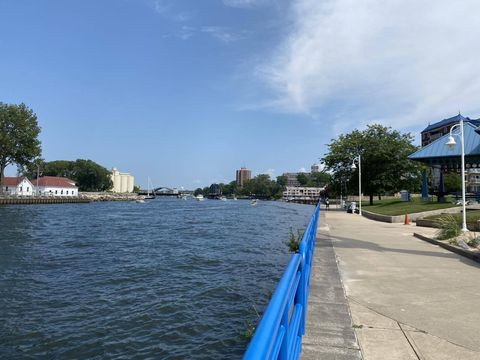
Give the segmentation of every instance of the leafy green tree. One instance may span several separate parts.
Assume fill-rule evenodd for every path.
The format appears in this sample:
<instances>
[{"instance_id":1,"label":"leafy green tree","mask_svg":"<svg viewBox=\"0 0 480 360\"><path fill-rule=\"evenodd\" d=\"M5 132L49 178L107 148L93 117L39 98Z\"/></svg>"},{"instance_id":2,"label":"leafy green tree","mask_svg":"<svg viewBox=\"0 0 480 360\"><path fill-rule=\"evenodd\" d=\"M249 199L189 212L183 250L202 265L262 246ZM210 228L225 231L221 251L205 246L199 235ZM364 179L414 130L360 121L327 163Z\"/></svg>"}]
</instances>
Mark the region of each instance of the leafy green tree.
<instances>
[{"instance_id":1,"label":"leafy green tree","mask_svg":"<svg viewBox=\"0 0 480 360\"><path fill-rule=\"evenodd\" d=\"M358 165L355 171L351 169L352 161L361 154L362 166L362 191L370 197L370 204L373 204L373 196L383 194L387 192L396 192L402 189L410 190L421 183L421 165L409 160L408 156L418 149L413 143L413 136L409 133L404 134L378 124L368 126L364 131L355 130L348 134L341 134L338 139L333 139L329 145L329 151L322 160L328 170L333 172L333 182L340 182L343 178L350 191L358 191Z\"/></svg>"},{"instance_id":2,"label":"leafy green tree","mask_svg":"<svg viewBox=\"0 0 480 360\"><path fill-rule=\"evenodd\" d=\"M270 199L278 199L282 197L284 189L284 186L280 185L275 181L270 179L270 176L267 174L260 174L246 182L240 192L241 195L249 196L253 196L261 198Z\"/></svg>"},{"instance_id":3,"label":"leafy green tree","mask_svg":"<svg viewBox=\"0 0 480 360\"><path fill-rule=\"evenodd\" d=\"M461 175L453 172L449 172L442 175L444 175L444 182L445 190L448 192L456 192L461 191L461 186L462 188L461 181Z\"/></svg>"},{"instance_id":4,"label":"leafy green tree","mask_svg":"<svg viewBox=\"0 0 480 360\"><path fill-rule=\"evenodd\" d=\"M284 187L286 187L288 181L287 176L283 175L276 177L277 186L278 185Z\"/></svg>"},{"instance_id":5,"label":"leafy green tree","mask_svg":"<svg viewBox=\"0 0 480 360\"><path fill-rule=\"evenodd\" d=\"M7 166L14 163L22 167L26 166L41 155L41 144L38 138L40 131L35 113L24 104L17 105L0 103L0 193L3 192L4 171Z\"/></svg>"},{"instance_id":6,"label":"leafy green tree","mask_svg":"<svg viewBox=\"0 0 480 360\"><path fill-rule=\"evenodd\" d=\"M309 177L304 173L298 173L297 175L297 179L301 186L305 186L307 185L309 181Z\"/></svg>"},{"instance_id":7,"label":"leafy green tree","mask_svg":"<svg viewBox=\"0 0 480 360\"><path fill-rule=\"evenodd\" d=\"M195 189L195 190L193 194L195 196L202 194L203 196L203 192L202 188L199 188Z\"/></svg>"},{"instance_id":8,"label":"leafy green tree","mask_svg":"<svg viewBox=\"0 0 480 360\"><path fill-rule=\"evenodd\" d=\"M113 186L111 178L111 173L107 169L91 160L78 159L74 161L59 160L48 162L40 161L41 174L44 176L50 176L67 177L75 181L79 187L80 191L109 191ZM31 165L26 167L24 175L31 178L36 178L36 166Z\"/></svg>"},{"instance_id":9,"label":"leafy green tree","mask_svg":"<svg viewBox=\"0 0 480 360\"><path fill-rule=\"evenodd\" d=\"M314 173L310 173L309 180L307 185L311 187L323 187L327 185L330 181L331 177L331 175L325 172L318 172Z\"/></svg>"}]
</instances>

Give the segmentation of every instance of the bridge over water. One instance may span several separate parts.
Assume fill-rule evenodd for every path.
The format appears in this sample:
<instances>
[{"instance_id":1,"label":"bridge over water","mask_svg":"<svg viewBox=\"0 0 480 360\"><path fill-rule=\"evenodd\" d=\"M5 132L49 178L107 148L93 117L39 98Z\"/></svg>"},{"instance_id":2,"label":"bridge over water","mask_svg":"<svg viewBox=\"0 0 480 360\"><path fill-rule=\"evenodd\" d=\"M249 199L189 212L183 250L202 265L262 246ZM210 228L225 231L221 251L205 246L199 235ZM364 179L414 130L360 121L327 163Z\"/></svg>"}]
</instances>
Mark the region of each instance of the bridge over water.
<instances>
[{"instance_id":1,"label":"bridge over water","mask_svg":"<svg viewBox=\"0 0 480 360\"><path fill-rule=\"evenodd\" d=\"M158 187L154 189L149 191L144 189L139 191L138 194L141 195L147 195L149 192L152 196L152 194L156 196L176 196L186 194L192 194L193 192L194 191L181 189L166 187Z\"/></svg>"}]
</instances>

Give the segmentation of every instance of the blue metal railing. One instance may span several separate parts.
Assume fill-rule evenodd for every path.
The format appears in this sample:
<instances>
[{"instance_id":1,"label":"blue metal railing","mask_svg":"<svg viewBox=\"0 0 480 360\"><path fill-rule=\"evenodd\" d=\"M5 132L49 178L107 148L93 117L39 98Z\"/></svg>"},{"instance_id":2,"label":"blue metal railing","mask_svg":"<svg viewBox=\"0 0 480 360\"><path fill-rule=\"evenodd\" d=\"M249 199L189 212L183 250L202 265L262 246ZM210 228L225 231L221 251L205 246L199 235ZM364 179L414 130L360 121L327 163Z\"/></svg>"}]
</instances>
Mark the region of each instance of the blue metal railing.
<instances>
[{"instance_id":1,"label":"blue metal railing","mask_svg":"<svg viewBox=\"0 0 480 360\"><path fill-rule=\"evenodd\" d=\"M305 324L310 283L310 275L320 207L318 204L303 235L300 245L299 253L293 255L281 279L259 324L243 358L245 360L285 360L298 359L301 352L301 340L305 332Z\"/></svg>"}]
</instances>

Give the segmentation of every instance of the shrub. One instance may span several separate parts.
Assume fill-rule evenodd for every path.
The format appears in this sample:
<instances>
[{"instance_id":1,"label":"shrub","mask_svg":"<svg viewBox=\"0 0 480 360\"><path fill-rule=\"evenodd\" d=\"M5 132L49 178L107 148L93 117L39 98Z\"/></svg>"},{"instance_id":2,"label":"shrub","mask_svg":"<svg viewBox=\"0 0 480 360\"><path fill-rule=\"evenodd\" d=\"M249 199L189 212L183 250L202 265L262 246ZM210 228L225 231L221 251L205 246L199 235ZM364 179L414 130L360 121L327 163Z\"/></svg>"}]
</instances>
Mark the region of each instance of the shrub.
<instances>
[{"instance_id":1,"label":"shrub","mask_svg":"<svg viewBox=\"0 0 480 360\"><path fill-rule=\"evenodd\" d=\"M438 239L443 240L445 240L453 238L458 236L461 234L461 230L460 226L454 216L448 214L443 216L439 219L440 225L440 229L437 234Z\"/></svg>"},{"instance_id":2,"label":"shrub","mask_svg":"<svg viewBox=\"0 0 480 360\"><path fill-rule=\"evenodd\" d=\"M480 238L478 237L474 237L470 239L467 243L470 247L477 248L480 244Z\"/></svg>"},{"instance_id":3,"label":"shrub","mask_svg":"<svg viewBox=\"0 0 480 360\"><path fill-rule=\"evenodd\" d=\"M303 235L303 231L301 229L297 229L297 235L294 234L292 227L290 227L290 233L289 242L287 243L290 252L298 253L299 251L300 243L302 239Z\"/></svg>"}]
</instances>

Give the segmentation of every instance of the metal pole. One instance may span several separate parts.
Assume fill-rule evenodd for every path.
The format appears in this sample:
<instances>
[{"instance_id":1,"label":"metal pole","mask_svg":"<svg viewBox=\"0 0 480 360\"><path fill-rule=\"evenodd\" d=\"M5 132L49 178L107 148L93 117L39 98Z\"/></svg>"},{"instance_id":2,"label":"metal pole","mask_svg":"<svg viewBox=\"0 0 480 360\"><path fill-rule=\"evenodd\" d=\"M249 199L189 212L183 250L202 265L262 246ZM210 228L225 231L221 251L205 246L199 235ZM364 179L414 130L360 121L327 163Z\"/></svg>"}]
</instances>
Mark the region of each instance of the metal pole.
<instances>
[{"instance_id":1,"label":"metal pole","mask_svg":"<svg viewBox=\"0 0 480 360\"><path fill-rule=\"evenodd\" d=\"M466 232L468 231L466 223L466 205L465 184L465 169L464 136L464 125L463 118L460 119L461 139L461 165L462 187L462 201L463 215L462 232Z\"/></svg>"},{"instance_id":2,"label":"metal pole","mask_svg":"<svg viewBox=\"0 0 480 360\"><path fill-rule=\"evenodd\" d=\"M359 215L362 216L362 198L361 181L361 156L359 153L358 157L359 165Z\"/></svg>"},{"instance_id":3,"label":"metal pole","mask_svg":"<svg viewBox=\"0 0 480 360\"><path fill-rule=\"evenodd\" d=\"M38 189L39 173L39 164L37 164L37 172L36 187L36 196L38 196Z\"/></svg>"}]
</instances>

